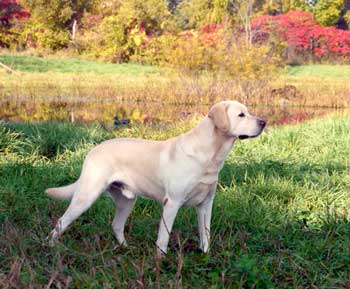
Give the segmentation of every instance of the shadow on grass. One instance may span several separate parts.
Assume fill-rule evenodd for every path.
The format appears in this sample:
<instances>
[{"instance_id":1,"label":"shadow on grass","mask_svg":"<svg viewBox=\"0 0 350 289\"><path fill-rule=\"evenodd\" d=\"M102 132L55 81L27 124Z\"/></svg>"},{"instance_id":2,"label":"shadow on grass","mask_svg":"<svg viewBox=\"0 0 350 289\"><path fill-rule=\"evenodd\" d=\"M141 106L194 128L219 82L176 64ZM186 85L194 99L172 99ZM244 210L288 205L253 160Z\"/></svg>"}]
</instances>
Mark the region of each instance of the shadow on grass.
<instances>
[{"instance_id":1,"label":"shadow on grass","mask_svg":"<svg viewBox=\"0 0 350 289\"><path fill-rule=\"evenodd\" d=\"M286 162L270 160L262 160L264 161L256 162L248 161L243 164L235 164L229 163L225 165L220 175L221 176L220 183L225 186L230 186L233 182L239 185L246 183L247 179L254 179L262 175L267 179L279 178L288 179L294 182L305 184L306 178L326 174L330 177L335 174L341 174L349 172L347 167L338 163L315 164L295 162Z\"/></svg>"}]
</instances>

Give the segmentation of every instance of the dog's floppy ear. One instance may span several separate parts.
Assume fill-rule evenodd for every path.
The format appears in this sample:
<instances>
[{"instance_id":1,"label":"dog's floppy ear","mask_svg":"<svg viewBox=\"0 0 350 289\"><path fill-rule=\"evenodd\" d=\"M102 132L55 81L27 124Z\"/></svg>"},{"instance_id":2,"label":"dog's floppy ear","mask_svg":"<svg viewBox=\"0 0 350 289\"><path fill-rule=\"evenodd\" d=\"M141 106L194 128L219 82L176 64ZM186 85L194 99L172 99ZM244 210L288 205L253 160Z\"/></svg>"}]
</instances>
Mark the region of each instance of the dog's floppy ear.
<instances>
[{"instance_id":1,"label":"dog's floppy ear","mask_svg":"<svg viewBox=\"0 0 350 289\"><path fill-rule=\"evenodd\" d=\"M223 132L228 132L230 124L229 125L229 121L227 113L227 105L223 103L218 103L211 107L211 108L209 112L208 117L211 118L217 128Z\"/></svg>"}]
</instances>

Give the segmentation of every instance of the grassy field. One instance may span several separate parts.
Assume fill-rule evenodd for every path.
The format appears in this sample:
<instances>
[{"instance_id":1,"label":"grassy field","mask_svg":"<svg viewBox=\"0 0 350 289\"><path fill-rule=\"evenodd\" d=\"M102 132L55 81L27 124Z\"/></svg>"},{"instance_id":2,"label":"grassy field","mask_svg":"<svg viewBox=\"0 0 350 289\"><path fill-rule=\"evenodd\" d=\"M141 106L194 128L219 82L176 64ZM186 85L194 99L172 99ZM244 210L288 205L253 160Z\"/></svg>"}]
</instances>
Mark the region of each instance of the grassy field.
<instances>
[{"instance_id":1,"label":"grassy field","mask_svg":"<svg viewBox=\"0 0 350 289\"><path fill-rule=\"evenodd\" d=\"M182 209L177 217L170 243L169 256L160 264L156 262L154 242L161 210L155 202L140 199L127 225L127 239L130 245L127 249L118 247L110 226L114 213L114 204L108 196L104 196L65 233L59 245L53 248L48 247L46 237L69 203L49 199L43 192L48 187L70 183L77 178L84 157L90 148L103 140L117 136L130 136L163 139L180 133L195 124L178 124L165 130L143 127L135 127L116 130L106 130L98 126L76 126L64 123L0 124L0 288L210 288L350 288L350 225L349 221L350 191L349 157L350 153L350 117L346 115L337 115L323 119L317 119L293 126L280 127L267 130L260 138L240 142L236 144L223 169L214 204L212 229L213 235L210 254L206 255L196 251L198 239L195 213L193 209Z\"/></svg>"},{"instance_id":2,"label":"grassy field","mask_svg":"<svg viewBox=\"0 0 350 289\"><path fill-rule=\"evenodd\" d=\"M160 72L159 68L153 66L133 64L115 64L92 61L74 58L57 58L51 57L47 58L31 56L4 54L0 54L0 61L15 70L25 72L48 72L71 73L90 73L88 72L99 74L132 74L137 76L139 74L151 74ZM335 78L350 78L350 65L301 65L299 66L289 66L282 71L287 75L285 76L308 77Z\"/></svg>"},{"instance_id":3,"label":"grassy field","mask_svg":"<svg viewBox=\"0 0 350 289\"><path fill-rule=\"evenodd\" d=\"M98 62L72 58L46 58L31 56L26 56L6 54L0 54L0 62L8 66L16 71L29 72L33 73L38 72L44 73L47 72L70 73L85 73L108 74L129 74L134 75L159 73L159 69L153 66L132 64L117 64L119 65L108 63Z\"/></svg>"},{"instance_id":4,"label":"grassy field","mask_svg":"<svg viewBox=\"0 0 350 289\"><path fill-rule=\"evenodd\" d=\"M285 73L290 76L303 77L309 77L332 78L350 78L350 65L302 65L298 66L290 66L285 69Z\"/></svg>"}]
</instances>

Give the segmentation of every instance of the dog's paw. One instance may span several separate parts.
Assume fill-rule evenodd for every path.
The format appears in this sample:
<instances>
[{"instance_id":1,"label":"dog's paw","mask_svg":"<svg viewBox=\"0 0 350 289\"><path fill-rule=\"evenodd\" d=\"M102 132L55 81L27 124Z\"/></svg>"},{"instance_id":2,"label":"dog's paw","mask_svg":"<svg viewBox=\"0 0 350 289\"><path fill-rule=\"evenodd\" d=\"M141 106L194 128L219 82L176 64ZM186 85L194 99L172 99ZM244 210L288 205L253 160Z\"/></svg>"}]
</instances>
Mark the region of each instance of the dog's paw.
<instances>
[{"instance_id":1,"label":"dog's paw","mask_svg":"<svg viewBox=\"0 0 350 289\"><path fill-rule=\"evenodd\" d=\"M118 246L122 248L127 248L128 246L128 244L126 240L120 241L118 240L119 245Z\"/></svg>"},{"instance_id":2,"label":"dog's paw","mask_svg":"<svg viewBox=\"0 0 350 289\"><path fill-rule=\"evenodd\" d=\"M57 245L58 241L58 235L56 231L57 230L52 230L54 231L51 231L49 235L46 238L47 244L48 242L49 247L55 247L53 246Z\"/></svg>"},{"instance_id":3,"label":"dog's paw","mask_svg":"<svg viewBox=\"0 0 350 289\"><path fill-rule=\"evenodd\" d=\"M166 252L158 248L157 247L156 254L156 258L157 260L161 260L165 258L166 256Z\"/></svg>"}]
</instances>

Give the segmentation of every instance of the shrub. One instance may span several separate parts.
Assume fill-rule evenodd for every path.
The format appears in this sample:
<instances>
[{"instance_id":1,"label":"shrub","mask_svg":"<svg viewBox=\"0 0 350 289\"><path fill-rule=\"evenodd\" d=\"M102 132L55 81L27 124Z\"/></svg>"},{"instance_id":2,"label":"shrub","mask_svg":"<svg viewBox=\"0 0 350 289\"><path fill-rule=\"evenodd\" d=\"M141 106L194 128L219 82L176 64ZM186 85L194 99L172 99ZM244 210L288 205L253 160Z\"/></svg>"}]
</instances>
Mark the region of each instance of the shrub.
<instances>
[{"instance_id":1,"label":"shrub","mask_svg":"<svg viewBox=\"0 0 350 289\"><path fill-rule=\"evenodd\" d=\"M67 47L70 40L70 37L68 31L62 30L52 27L48 27L44 24L34 19L30 19L25 23L23 31L21 34L21 38L22 43L25 43L27 47L32 47L37 48L43 50L49 49L50 50L58 50Z\"/></svg>"},{"instance_id":2,"label":"shrub","mask_svg":"<svg viewBox=\"0 0 350 289\"><path fill-rule=\"evenodd\" d=\"M266 45L249 45L242 36L241 32L235 32L227 29L222 25L218 25L214 23L210 23L202 26L201 31L188 31L180 34L173 40L171 45L164 45L161 51L162 59L162 63L169 66L184 75L198 76L204 72L208 76L215 82L220 81L231 84L238 88L237 94L246 99L266 85L269 80L273 77L279 62L278 56L272 54L270 47Z\"/></svg>"},{"instance_id":3,"label":"shrub","mask_svg":"<svg viewBox=\"0 0 350 289\"><path fill-rule=\"evenodd\" d=\"M317 59L342 58L342 60L348 60L350 55L350 32L334 28L335 27L324 27L318 24L314 19L311 13L298 11L292 11L286 14L275 16L262 16L255 18L252 22L252 27L254 31L254 41L259 42L266 41L274 37L278 37L282 41L286 41L288 44L288 52L287 57L289 57L292 52L306 59Z\"/></svg>"},{"instance_id":4,"label":"shrub","mask_svg":"<svg viewBox=\"0 0 350 289\"><path fill-rule=\"evenodd\" d=\"M217 58L220 53L222 45L224 45L224 28L222 25L218 25L214 23L209 23L211 24L203 25L200 31L190 30L180 33L177 36L169 37L162 47L162 62L184 73L197 73L204 70L209 71L217 70L219 61Z\"/></svg>"},{"instance_id":5,"label":"shrub","mask_svg":"<svg viewBox=\"0 0 350 289\"><path fill-rule=\"evenodd\" d=\"M140 63L145 63L155 65L162 65L166 63L168 58L168 53L171 52L174 47L174 43L178 41L179 37L176 35L169 34L165 34L158 37L151 35L146 35L142 43L138 48L134 55L131 58L132 61Z\"/></svg>"}]
</instances>

